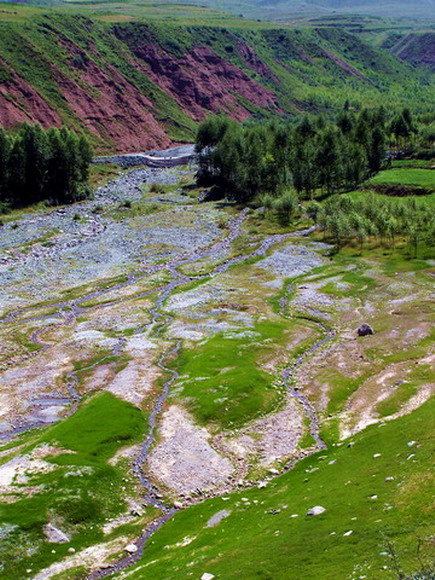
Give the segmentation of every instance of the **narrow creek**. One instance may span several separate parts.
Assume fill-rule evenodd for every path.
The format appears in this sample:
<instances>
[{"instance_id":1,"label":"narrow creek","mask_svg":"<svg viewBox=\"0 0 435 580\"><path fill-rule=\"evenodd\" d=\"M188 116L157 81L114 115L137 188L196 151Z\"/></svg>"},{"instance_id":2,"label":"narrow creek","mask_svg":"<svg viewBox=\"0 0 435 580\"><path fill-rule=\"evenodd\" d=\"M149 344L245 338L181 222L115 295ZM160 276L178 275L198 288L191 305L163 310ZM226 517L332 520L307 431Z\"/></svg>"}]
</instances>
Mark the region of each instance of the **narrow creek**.
<instances>
[{"instance_id":1,"label":"narrow creek","mask_svg":"<svg viewBox=\"0 0 435 580\"><path fill-rule=\"evenodd\" d=\"M284 384L293 397L302 405L305 414L309 421L309 431L314 440L317 450L321 450L327 447L320 435L320 424L314 407L307 397L295 386L291 385L291 380L298 368L302 366L306 359L320 349L328 342L334 339L336 335L335 331L322 323L316 321L316 323L326 335L321 339L316 342L299 356L290 367L283 370L282 375Z\"/></svg>"}]
</instances>

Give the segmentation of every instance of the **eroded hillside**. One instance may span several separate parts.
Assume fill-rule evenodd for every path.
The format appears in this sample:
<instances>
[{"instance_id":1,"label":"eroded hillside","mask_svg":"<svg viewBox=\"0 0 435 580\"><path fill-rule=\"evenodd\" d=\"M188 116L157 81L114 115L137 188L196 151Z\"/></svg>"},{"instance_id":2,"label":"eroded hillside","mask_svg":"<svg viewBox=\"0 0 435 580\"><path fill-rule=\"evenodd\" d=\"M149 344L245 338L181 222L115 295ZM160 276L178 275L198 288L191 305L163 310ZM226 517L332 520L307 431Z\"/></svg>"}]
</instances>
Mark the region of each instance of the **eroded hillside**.
<instances>
[{"instance_id":1,"label":"eroded hillside","mask_svg":"<svg viewBox=\"0 0 435 580\"><path fill-rule=\"evenodd\" d=\"M423 111L430 102L429 81L385 50L372 48L353 35L333 28L277 29L261 26L248 29L135 22L108 24L82 16L51 13L20 18L19 7L12 9L2 8L3 21L0 25L0 123L8 128L24 121L41 123L45 127L64 124L75 129L88 131L100 150L132 151L167 146L172 140L193 140L196 123L211 113L223 112L240 121L250 116L298 115L306 111L327 111L341 108L347 99L354 107L368 100L373 104L383 104L387 91L389 101L399 104L410 98L417 100Z\"/></svg>"}]
</instances>

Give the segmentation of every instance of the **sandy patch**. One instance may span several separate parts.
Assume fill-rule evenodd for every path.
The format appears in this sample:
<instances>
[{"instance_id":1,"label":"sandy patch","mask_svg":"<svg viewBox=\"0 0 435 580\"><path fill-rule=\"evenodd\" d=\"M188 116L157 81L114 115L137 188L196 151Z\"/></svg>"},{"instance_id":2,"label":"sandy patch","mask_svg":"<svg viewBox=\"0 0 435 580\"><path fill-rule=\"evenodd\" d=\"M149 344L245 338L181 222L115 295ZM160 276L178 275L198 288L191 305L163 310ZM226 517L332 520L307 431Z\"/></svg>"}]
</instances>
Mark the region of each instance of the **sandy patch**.
<instances>
[{"instance_id":1,"label":"sandy patch","mask_svg":"<svg viewBox=\"0 0 435 580\"><path fill-rule=\"evenodd\" d=\"M170 489L180 494L190 495L198 490L202 492L218 488L224 484L235 470L229 460L219 454L210 444L210 435L206 429L197 427L187 412L179 407L172 405L163 415L159 432L160 441L150 454L148 462L149 469L152 475Z\"/></svg>"},{"instance_id":2,"label":"sandy patch","mask_svg":"<svg viewBox=\"0 0 435 580\"><path fill-rule=\"evenodd\" d=\"M247 460L254 457L257 464L264 466L270 465L280 459L287 458L294 454L298 446L299 441L303 433L303 425L302 408L289 393L286 398L285 406L281 411L274 413L254 422L248 427L240 431L236 437L219 437L220 448L225 450L229 454L234 456L239 460Z\"/></svg>"},{"instance_id":3,"label":"sandy patch","mask_svg":"<svg viewBox=\"0 0 435 580\"><path fill-rule=\"evenodd\" d=\"M90 570L98 569L112 553L116 553L123 549L128 542L127 538L121 537L108 542L89 547L71 556L69 556L60 561L55 563L36 574L32 580L47 580L69 569L80 566L84 566Z\"/></svg>"},{"instance_id":4,"label":"sandy patch","mask_svg":"<svg viewBox=\"0 0 435 580\"><path fill-rule=\"evenodd\" d=\"M161 370L153 363L155 356L154 352L147 358L137 359L130 361L124 369L120 371L106 387L107 390L124 400L138 406L142 403L144 399L151 390L157 378L161 375Z\"/></svg>"}]
</instances>

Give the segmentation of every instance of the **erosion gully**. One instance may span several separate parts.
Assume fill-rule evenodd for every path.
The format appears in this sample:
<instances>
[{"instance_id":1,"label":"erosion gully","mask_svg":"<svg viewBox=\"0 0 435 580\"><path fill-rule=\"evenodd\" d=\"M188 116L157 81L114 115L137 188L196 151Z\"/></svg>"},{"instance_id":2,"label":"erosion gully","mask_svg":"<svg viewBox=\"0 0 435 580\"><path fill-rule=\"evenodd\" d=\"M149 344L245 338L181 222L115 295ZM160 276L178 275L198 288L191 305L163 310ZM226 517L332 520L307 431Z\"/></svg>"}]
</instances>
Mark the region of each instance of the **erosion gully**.
<instances>
[{"instance_id":1,"label":"erosion gully","mask_svg":"<svg viewBox=\"0 0 435 580\"><path fill-rule=\"evenodd\" d=\"M46 307L58 309L56 313L47 315L25 316L35 308L30 306L8 313L0 322L4 324L18 321L29 322L57 319L56 323L34 330L28 339L40 348L26 357L35 356L53 346L43 340L44 333L59 326L72 324L77 317L90 310L94 311L139 298L157 294L155 304L150 312L151 321L135 330L136 334L147 332L160 334L169 323L172 317L162 311L165 302L175 289L192 281L210 278L226 271L233 266L252 258L264 256L271 247L293 236L308 235L314 228L287 234L272 235L266 238L252 252L225 260L208 273L196 276L188 276L178 271L181 266L209 257L213 257L223 250L229 249L234 240L240 235L242 226L248 211L244 210L229 222L227 235L211 246L188 253L166 264L160 264L129 275L125 281L89 293L76 299L49 304ZM161 355L157 363L158 367L169 376L154 404L149 417L149 429L147 437L138 454L132 462L131 468L144 490L144 502L160 510L162 515L149 524L134 543L137 549L134 553L127 555L116 563L97 569L87 576L85 580L96 580L119 572L131 566L140 559L148 539L159 529L178 511L175 507L166 505L162 500L159 491L144 473L142 467L146 462L155 441L156 425L173 383L177 380L178 374L176 370L169 368L167 360L177 356L182 341L178 341ZM282 378L289 391L301 404L310 422L310 432L315 442L314 452L327 447L320 436L320 429L315 410L309 400L290 382L295 371L307 358L335 336L334 331L319 323L326 336L307 349L289 368L283 371ZM82 304L111 292L132 285L139 280L162 271L169 271L172 279L161 287L138 294L91 306L86 306ZM67 376L67 386L68 396L59 394L35 398L32 405L41 406L60 404L70 406L69 413L74 413L81 399L81 395L78 391L79 373L95 368L104 363L108 355L86 367L71 371ZM19 424L0 438L8 440L32 428L45 426L42 422L29 421ZM125 338L119 338L110 356L118 356L125 342Z\"/></svg>"}]
</instances>

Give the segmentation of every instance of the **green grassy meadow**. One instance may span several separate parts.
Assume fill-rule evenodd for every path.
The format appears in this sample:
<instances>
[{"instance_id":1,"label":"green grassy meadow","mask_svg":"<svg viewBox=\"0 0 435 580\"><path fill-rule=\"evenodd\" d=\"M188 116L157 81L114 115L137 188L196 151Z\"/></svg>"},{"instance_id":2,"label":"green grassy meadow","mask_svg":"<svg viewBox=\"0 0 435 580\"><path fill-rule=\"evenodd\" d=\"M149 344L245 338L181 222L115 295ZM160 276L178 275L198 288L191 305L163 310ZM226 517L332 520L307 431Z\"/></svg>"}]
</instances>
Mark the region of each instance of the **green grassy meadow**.
<instances>
[{"instance_id":1,"label":"green grassy meadow","mask_svg":"<svg viewBox=\"0 0 435 580\"><path fill-rule=\"evenodd\" d=\"M260 369L256 361L263 353L272 352L282 337L285 325L275 322L263 322L257 324L253 329L235 336L217 335L194 349L185 350L177 360L177 368L182 378L180 389L180 395L187 400L188 407L201 425L216 425L222 428L240 427L258 416L272 411L278 404L282 396L282 390L275 386L273 376Z\"/></svg>"},{"instance_id":2,"label":"green grassy meadow","mask_svg":"<svg viewBox=\"0 0 435 580\"><path fill-rule=\"evenodd\" d=\"M430 169L414 168L395 168L382 171L370 180L370 184L377 185L381 184L390 185L394 185L417 186L426 188L431 190L435 190L435 171Z\"/></svg>"}]
</instances>

